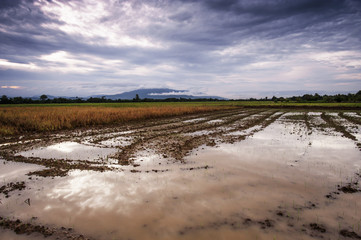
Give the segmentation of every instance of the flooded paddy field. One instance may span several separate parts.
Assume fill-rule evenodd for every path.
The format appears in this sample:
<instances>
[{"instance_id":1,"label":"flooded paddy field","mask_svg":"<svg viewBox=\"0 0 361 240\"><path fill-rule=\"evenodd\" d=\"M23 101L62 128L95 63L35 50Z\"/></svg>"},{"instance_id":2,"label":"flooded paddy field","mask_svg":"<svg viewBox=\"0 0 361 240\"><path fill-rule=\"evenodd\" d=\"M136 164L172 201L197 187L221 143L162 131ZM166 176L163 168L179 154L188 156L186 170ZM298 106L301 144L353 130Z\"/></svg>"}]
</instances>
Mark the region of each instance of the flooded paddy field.
<instances>
[{"instance_id":1,"label":"flooded paddy field","mask_svg":"<svg viewBox=\"0 0 361 240\"><path fill-rule=\"evenodd\" d=\"M328 111L277 109L232 109L221 111L133 123L121 126L79 130L46 135L41 134L5 140L0 145L0 239L242 239L361 239L361 117L359 111Z\"/></svg>"}]
</instances>

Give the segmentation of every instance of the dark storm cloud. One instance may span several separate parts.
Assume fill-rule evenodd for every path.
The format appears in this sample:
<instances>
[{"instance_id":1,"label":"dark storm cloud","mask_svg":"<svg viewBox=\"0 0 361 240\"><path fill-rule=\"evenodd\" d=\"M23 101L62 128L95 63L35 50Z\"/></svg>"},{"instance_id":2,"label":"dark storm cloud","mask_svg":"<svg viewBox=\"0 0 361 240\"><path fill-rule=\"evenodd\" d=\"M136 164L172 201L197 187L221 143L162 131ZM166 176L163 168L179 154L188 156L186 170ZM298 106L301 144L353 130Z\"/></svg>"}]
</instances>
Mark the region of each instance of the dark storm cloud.
<instances>
[{"instance_id":1,"label":"dark storm cloud","mask_svg":"<svg viewBox=\"0 0 361 240\"><path fill-rule=\"evenodd\" d=\"M46 29L40 25L42 24L59 23L59 21L55 21L46 16L38 7L34 5L35 1L25 0L6 0L0 2L0 36L1 46L0 44L1 57L17 62L27 61L26 57L36 56L40 54L53 52L55 48L59 50L61 42L65 42L64 40L66 37L63 32Z\"/></svg>"},{"instance_id":2,"label":"dark storm cloud","mask_svg":"<svg viewBox=\"0 0 361 240\"><path fill-rule=\"evenodd\" d=\"M211 0L207 1L202 1L205 5L212 9L216 11L228 11L232 12L236 14L240 14L249 13L254 15L271 16L275 16L278 18L283 16L292 15L303 13L316 12L331 10L333 11L346 6L347 1L339 0L293 0L295 1L279 0L268 1L266 0L260 1L254 0L256 1L220 0Z\"/></svg>"},{"instance_id":3,"label":"dark storm cloud","mask_svg":"<svg viewBox=\"0 0 361 240\"><path fill-rule=\"evenodd\" d=\"M0 9L5 9L14 7L18 6L21 2L21 0L4 0L1 2Z\"/></svg>"},{"instance_id":4,"label":"dark storm cloud","mask_svg":"<svg viewBox=\"0 0 361 240\"><path fill-rule=\"evenodd\" d=\"M225 36L233 35L236 36L238 31L243 37L254 36L273 38L280 37L293 33L302 32L305 34L312 35L317 39L322 38L322 33L328 36L333 33L340 31L348 35L352 34L355 37L360 38L360 31L356 24L360 22L360 15L361 5L360 1L349 0L298 0L288 1L284 0L264 1L248 1L226 0L193 1L185 0L182 2L191 2L195 3L200 2L209 10L204 12L204 16L207 20L209 24L217 27L209 29L214 31L214 33L221 33ZM206 17L211 12L216 14L213 20ZM230 41L238 39L234 37L228 40ZM317 35L321 33L321 36Z\"/></svg>"},{"instance_id":5,"label":"dark storm cloud","mask_svg":"<svg viewBox=\"0 0 361 240\"><path fill-rule=\"evenodd\" d=\"M190 20L191 20L192 16L193 15L188 12L180 12L182 13L178 13L171 16L169 18L172 20L180 22L184 22Z\"/></svg>"},{"instance_id":6,"label":"dark storm cloud","mask_svg":"<svg viewBox=\"0 0 361 240\"><path fill-rule=\"evenodd\" d=\"M343 77L354 87L361 85L357 82L361 69L360 57L357 55L361 50L361 2L354 0L207 0L165 0L101 1L79 0L74 1L16 0L1 0L0 5L0 61L0 85L16 80L25 85L34 84L36 80L53 79L58 71L63 71L67 78L78 79L80 83L86 79L95 83L79 85L79 89L103 83L104 87L119 86L127 86L136 88L137 84L130 84L132 78L140 86L158 85L183 88L189 84L196 88L205 84L216 89L222 88L221 83L241 87L250 87L243 84L254 84L254 89L258 86L292 86L292 79L308 79L316 79L320 85L326 86L327 78L334 76L322 72L322 67L315 69L314 62L328 64L331 70L342 65ZM318 53L327 54L320 60L313 60ZM331 81L336 83L342 77L338 76ZM271 79L272 75L283 79L279 80ZM34 81L20 81L28 77ZM89 67L89 74L84 73ZM47 68L53 73L46 73ZM299 84L297 88L306 87Z\"/></svg>"},{"instance_id":7,"label":"dark storm cloud","mask_svg":"<svg viewBox=\"0 0 361 240\"><path fill-rule=\"evenodd\" d=\"M197 16L193 16L192 12L184 12L173 14L169 18L173 20L183 22L196 17L205 25L187 28L188 31L182 30L169 29L174 34L169 34L168 29L160 28L157 32L162 36L163 30L166 38L199 45L203 44L218 45L223 45L238 39L224 39L233 34L238 30L244 33L255 35L262 34L268 36L277 37L289 32L304 31L307 27L311 27L320 23L330 23L330 20L337 20L342 21L337 30L352 19L352 14L358 14L360 11L360 3L356 1L328 0L320 0L316 1L312 0L274 1L247 1L225 0L213 0L209 1L182 1L185 2L192 2L196 4L200 3L207 8L200 10ZM12 25L17 25L13 32L28 31L29 37L39 35L52 36L56 33L50 31L40 26L41 23L49 23L54 21L54 19L50 19L34 6L32 1L10 1L6 0L1 2L0 24L5 24L7 29ZM59 42L70 41L65 36L58 36ZM27 44L28 42L24 39L19 38L12 41ZM359 31L353 31L353 35L359 38ZM20 27L26 23L30 24L30 32L28 27ZM155 28L160 27L156 24L150 24ZM331 25L326 30L336 27ZM249 32L254 29L260 32ZM160 3L153 2L157 7ZM30 47L33 42L29 39ZM226 34L224 36L216 34ZM5 40L10 37L5 36ZM140 1L135 1L139 4Z\"/></svg>"},{"instance_id":8,"label":"dark storm cloud","mask_svg":"<svg viewBox=\"0 0 361 240\"><path fill-rule=\"evenodd\" d=\"M172 42L179 42L183 45L189 44L180 48L169 49L172 51L166 53L159 51L159 57L168 56L182 61L187 53L193 56L193 47L199 52L211 50L250 38L258 37L267 38L285 37L289 34L302 32L305 41L325 42L336 33L343 33L344 38L331 43L337 45L342 45L346 38L350 34L356 38L360 37L360 30L356 30L351 14L356 14L360 9L357 1L323 0L316 1L310 0L286 1L259 1L213 0L211 1L183 1L188 2L200 3L206 8L200 9L198 13L184 12L173 14L169 18L178 22L184 22L189 21L193 18L197 18L198 22L187 22L187 27L181 26L177 29L173 28L160 27L156 24L150 24L149 28L155 30L153 37ZM75 39L60 31L55 31L42 27L40 23L50 23L55 21L45 15L33 5L33 1L4 1L2 5L0 22L5 28L6 32L1 34L1 46L3 54L10 55L23 48L25 55L38 52L47 53L57 50L92 52L99 54L107 54L107 46L94 49L81 39ZM136 53L136 49L132 49L133 55L139 63L144 63L143 56L150 61L147 52ZM116 53L127 54L127 49L118 49ZM336 18L343 23L329 23ZM159 6L160 2L153 2L154 5ZM160 6L169 6L168 2ZM322 24L329 24L326 28ZM301 37L297 41L304 41ZM187 48L191 51L182 50ZM333 29L335 33L329 32ZM345 14L349 14L346 19ZM114 53L114 49L109 50ZM139 4L140 0L135 2Z\"/></svg>"},{"instance_id":9,"label":"dark storm cloud","mask_svg":"<svg viewBox=\"0 0 361 240\"><path fill-rule=\"evenodd\" d=\"M38 24L49 21L49 20L37 7L33 5L34 1L30 0L2 0L0 4L0 23L8 26L21 25L29 23L30 24Z\"/></svg>"}]
</instances>

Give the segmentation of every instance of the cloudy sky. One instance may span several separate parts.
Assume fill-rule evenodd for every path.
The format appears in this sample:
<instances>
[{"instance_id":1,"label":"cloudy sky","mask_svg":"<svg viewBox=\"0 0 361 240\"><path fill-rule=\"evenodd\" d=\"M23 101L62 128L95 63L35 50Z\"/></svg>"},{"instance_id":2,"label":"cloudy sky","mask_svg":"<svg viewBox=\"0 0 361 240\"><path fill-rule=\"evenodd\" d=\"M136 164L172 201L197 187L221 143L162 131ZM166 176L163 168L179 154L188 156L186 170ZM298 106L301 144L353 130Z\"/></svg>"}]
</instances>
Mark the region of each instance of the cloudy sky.
<instances>
[{"instance_id":1,"label":"cloudy sky","mask_svg":"<svg viewBox=\"0 0 361 240\"><path fill-rule=\"evenodd\" d=\"M236 98L247 92L307 90L312 91L356 91L361 89L361 1L357 0L0 0L0 94L11 96L31 96L42 93L60 96L86 96L94 94L113 94L140 88L168 88L186 90L193 92Z\"/></svg>"}]
</instances>

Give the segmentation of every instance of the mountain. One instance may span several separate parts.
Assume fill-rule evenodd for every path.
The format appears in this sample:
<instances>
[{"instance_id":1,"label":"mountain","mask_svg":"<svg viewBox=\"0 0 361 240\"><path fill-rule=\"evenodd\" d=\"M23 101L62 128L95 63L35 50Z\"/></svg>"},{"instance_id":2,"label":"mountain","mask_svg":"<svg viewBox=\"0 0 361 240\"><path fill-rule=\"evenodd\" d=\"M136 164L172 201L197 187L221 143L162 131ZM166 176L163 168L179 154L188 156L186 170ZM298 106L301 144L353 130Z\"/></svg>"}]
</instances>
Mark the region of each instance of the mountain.
<instances>
[{"instance_id":1,"label":"mountain","mask_svg":"<svg viewBox=\"0 0 361 240\"><path fill-rule=\"evenodd\" d=\"M104 97L107 99L113 99L111 100L122 99L126 99L130 100L136 97L137 93L139 97L139 98L144 99L144 98L153 99L182 98L190 99L209 98L222 100L226 100L226 98L224 98L217 96L195 96L184 90L179 90L164 88L156 88L152 89L140 89L119 94L111 95L95 95L90 97L95 97L99 98Z\"/></svg>"}]
</instances>

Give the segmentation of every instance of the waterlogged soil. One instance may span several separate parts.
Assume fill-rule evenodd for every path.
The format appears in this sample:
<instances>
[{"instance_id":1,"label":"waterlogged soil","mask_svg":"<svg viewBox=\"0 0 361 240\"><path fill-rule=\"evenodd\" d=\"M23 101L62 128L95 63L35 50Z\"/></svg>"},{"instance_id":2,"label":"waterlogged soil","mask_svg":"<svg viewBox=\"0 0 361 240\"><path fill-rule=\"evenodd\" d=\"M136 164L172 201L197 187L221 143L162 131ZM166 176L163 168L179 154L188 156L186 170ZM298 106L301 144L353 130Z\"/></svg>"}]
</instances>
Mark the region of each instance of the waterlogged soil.
<instances>
[{"instance_id":1,"label":"waterlogged soil","mask_svg":"<svg viewBox=\"0 0 361 240\"><path fill-rule=\"evenodd\" d=\"M234 109L223 111L143 122L100 129L89 129L45 135L23 136L19 139L4 140L0 146L0 239L238 239L361 239L361 154L359 112L298 111L271 109Z\"/></svg>"}]
</instances>

